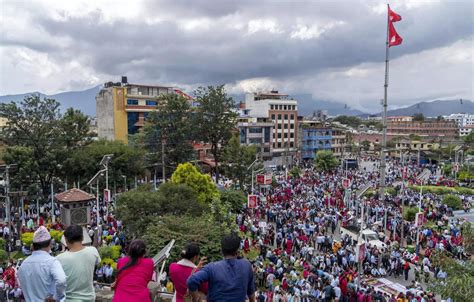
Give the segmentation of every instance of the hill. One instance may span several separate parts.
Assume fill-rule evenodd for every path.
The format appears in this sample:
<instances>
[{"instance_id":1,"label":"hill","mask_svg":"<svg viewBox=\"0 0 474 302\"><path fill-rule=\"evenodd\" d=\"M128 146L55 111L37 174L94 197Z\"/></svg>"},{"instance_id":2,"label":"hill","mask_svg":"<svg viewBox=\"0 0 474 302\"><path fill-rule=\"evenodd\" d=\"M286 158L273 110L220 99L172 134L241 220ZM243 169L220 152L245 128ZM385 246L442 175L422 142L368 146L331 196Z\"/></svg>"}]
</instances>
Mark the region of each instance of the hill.
<instances>
[{"instance_id":1,"label":"hill","mask_svg":"<svg viewBox=\"0 0 474 302\"><path fill-rule=\"evenodd\" d=\"M460 100L435 100L437 101L422 102L406 107L393 110L390 110L387 112L388 116L411 116L417 113L422 113L426 117L436 117L440 115L449 115L455 113L465 113L474 114L474 102L467 100L462 100L462 104Z\"/></svg>"},{"instance_id":2,"label":"hill","mask_svg":"<svg viewBox=\"0 0 474 302\"><path fill-rule=\"evenodd\" d=\"M33 94L39 94L41 98L51 98L56 100L61 103L61 110L63 113L66 109L71 107L80 110L86 114L90 116L95 116L96 112L96 108L95 97L99 91L102 85L100 85L86 90L80 91L74 91L58 93L59 94L48 95L38 92L34 92L21 94L9 95L0 96L0 103L3 103L12 101L17 102L23 100L25 96Z\"/></svg>"}]
</instances>

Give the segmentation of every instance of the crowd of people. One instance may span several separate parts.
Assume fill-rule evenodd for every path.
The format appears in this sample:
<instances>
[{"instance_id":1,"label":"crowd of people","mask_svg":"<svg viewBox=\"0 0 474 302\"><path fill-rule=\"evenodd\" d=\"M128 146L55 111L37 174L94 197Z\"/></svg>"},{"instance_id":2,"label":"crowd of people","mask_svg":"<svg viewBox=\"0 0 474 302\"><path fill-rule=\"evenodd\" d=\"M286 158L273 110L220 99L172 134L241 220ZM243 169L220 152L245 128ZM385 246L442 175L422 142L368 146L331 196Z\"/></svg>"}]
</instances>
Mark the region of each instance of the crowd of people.
<instances>
[{"instance_id":1,"label":"crowd of people","mask_svg":"<svg viewBox=\"0 0 474 302\"><path fill-rule=\"evenodd\" d=\"M235 217L239 233L226 236L221 243L224 260L205 265L198 244L190 243L183 247L182 259L170 265L167 274L161 280L163 290L174 294L173 301L198 301L205 294L209 301L236 301L285 302L334 301L354 301L421 302L436 301L433 293L429 292L426 285L432 278L445 279L448 275L432 263L430 256L437 251L447 252L454 258L462 260L468 257L463 247L463 238L460 230L461 220L452 217L452 209L443 203L438 195L427 193L420 194L407 188L404 183L418 183L418 174L428 169L433 176L440 172L436 165L419 166L413 163L402 164L396 160L389 160L387 167L387 186L397 189L398 194L378 195L379 173L374 161L374 167L350 170L340 168L330 172L323 172L305 168L299 176L276 175L276 184L253 193L258 194L258 203L253 208L246 208ZM121 256L114 270L110 263L102 263L96 248L83 246L83 227L71 226L65 229L60 223L52 223L52 212L48 205L25 207L22 228L18 230L14 223L0 227L8 251L12 252L16 247L18 232L35 231L32 248L23 246L23 254L31 255L23 261L11 260L7 266L1 268L2 285L8 299L33 301L56 300L86 301L95 297L95 290L102 284L108 284L115 292L114 301L149 301L148 282L157 280L153 261L146 257L146 244L140 240L128 242L121 222L115 218L113 206L101 204L98 209L94 201L91 205L92 224L86 229L93 242L102 246L120 246ZM341 229L357 225L360 229L374 231L382 245L372 245L342 233ZM421 208L423 219L437 222L430 227L416 225L414 221L407 221L402 218L401 205ZM51 229L64 230L64 243L54 242L45 226ZM461 196L464 203L472 203L473 196ZM358 194L362 188L368 189L366 194ZM241 253L251 261L241 259Z\"/></svg>"}]
</instances>

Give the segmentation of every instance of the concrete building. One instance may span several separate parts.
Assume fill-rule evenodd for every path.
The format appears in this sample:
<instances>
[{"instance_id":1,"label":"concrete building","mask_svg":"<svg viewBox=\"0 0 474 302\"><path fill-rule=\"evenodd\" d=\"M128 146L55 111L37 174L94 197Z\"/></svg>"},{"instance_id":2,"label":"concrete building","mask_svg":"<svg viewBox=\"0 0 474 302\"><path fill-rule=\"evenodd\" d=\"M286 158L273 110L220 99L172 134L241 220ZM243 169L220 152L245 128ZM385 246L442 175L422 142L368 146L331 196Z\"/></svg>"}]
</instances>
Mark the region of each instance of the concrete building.
<instances>
[{"instance_id":1,"label":"concrete building","mask_svg":"<svg viewBox=\"0 0 474 302\"><path fill-rule=\"evenodd\" d=\"M347 140L347 132L350 131L346 129L341 127L337 127L333 126L332 129L331 150L336 157L340 157L344 156L345 153L349 152L348 148L349 146Z\"/></svg>"},{"instance_id":2,"label":"concrete building","mask_svg":"<svg viewBox=\"0 0 474 302\"><path fill-rule=\"evenodd\" d=\"M470 114L458 113L459 114L454 114L443 116L444 119L449 121L453 121L458 125L459 131L459 136L467 136L471 132L474 127L474 114Z\"/></svg>"},{"instance_id":3,"label":"concrete building","mask_svg":"<svg viewBox=\"0 0 474 302\"><path fill-rule=\"evenodd\" d=\"M272 149L273 157L279 157L287 155L296 155L298 142L298 114L297 101L292 99L286 94L282 94L277 91L273 91L266 93L250 93L246 94L245 103L245 107L250 113L251 117L266 118L272 121L274 125L271 137L272 139Z\"/></svg>"},{"instance_id":4,"label":"concrete building","mask_svg":"<svg viewBox=\"0 0 474 302\"><path fill-rule=\"evenodd\" d=\"M269 118L263 117L252 117L244 113L238 117L237 121L237 125L239 132L240 143L246 145L256 146L258 155L264 160L271 160L272 156L273 144L272 134L273 132L274 124Z\"/></svg>"},{"instance_id":5,"label":"concrete building","mask_svg":"<svg viewBox=\"0 0 474 302\"><path fill-rule=\"evenodd\" d=\"M322 150L331 150L332 146L332 129L330 124L318 121L304 120L299 123L301 130L300 138L301 140L300 145L299 143L301 154L301 159L305 161L314 160L317 151Z\"/></svg>"},{"instance_id":6,"label":"concrete building","mask_svg":"<svg viewBox=\"0 0 474 302\"><path fill-rule=\"evenodd\" d=\"M149 112L156 110L160 100L160 96L174 93L182 95L191 100L191 98L181 91L175 88L171 87L152 85L132 84L128 83L126 77L122 77L122 82L114 83L108 81L96 96L96 104L97 126L98 137L110 140L120 140L126 143L128 142L128 136L135 134L142 128Z\"/></svg>"},{"instance_id":7,"label":"concrete building","mask_svg":"<svg viewBox=\"0 0 474 302\"><path fill-rule=\"evenodd\" d=\"M387 122L409 122L413 121L413 117L411 116L387 116Z\"/></svg>"},{"instance_id":8,"label":"concrete building","mask_svg":"<svg viewBox=\"0 0 474 302\"><path fill-rule=\"evenodd\" d=\"M425 142L416 140L402 139L396 143L396 149L402 151L430 151L435 150L439 148L439 143L431 142Z\"/></svg>"},{"instance_id":9,"label":"concrete building","mask_svg":"<svg viewBox=\"0 0 474 302\"><path fill-rule=\"evenodd\" d=\"M387 124L387 133L388 139L399 137L406 137L411 134L419 136L424 141L454 141L458 135L458 129L457 125L454 121L438 120L437 119L420 121L401 121L388 119Z\"/></svg>"}]
</instances>

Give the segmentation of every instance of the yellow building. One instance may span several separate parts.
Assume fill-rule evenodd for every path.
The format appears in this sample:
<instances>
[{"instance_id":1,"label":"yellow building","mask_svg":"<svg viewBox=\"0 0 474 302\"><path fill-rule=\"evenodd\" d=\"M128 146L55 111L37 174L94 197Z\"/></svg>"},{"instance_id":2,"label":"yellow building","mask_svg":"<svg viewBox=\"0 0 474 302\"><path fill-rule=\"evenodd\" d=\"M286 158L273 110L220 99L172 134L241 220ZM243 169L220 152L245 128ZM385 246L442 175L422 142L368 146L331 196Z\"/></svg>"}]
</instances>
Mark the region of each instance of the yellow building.
<instances>
[{"instance_id":1,"label":"yellow building","mask_svg":"<svg viewBox=\"0 0 474 302\"><path fill-rule=\"evenodd\" d=\"M397 150L416 151L430 151L435 150L439 148L439 143L431 142L425 142L417 140L400 140L400 141L396 143L396 148Z\"/></svg>"},{"instance_id":2,"label":"yellow building","mask_svg":"<svg viewBox=\"0 0 474 302\"><path fill-rule=\"evenodd\" d=\"M183 96L189 100L193 99L180 90L172 87L149 85L133 84L127 83L127 78L122 76L122 82L117 83L109 82L105 83L103 88L99 92L96 97L96 109L98 137L110 140L119 140L128 143L128 136L135 134L143 127L149 112L155 110L159 102L159 97L163 95L175 93Z\"/></svg>"}]
</instances>

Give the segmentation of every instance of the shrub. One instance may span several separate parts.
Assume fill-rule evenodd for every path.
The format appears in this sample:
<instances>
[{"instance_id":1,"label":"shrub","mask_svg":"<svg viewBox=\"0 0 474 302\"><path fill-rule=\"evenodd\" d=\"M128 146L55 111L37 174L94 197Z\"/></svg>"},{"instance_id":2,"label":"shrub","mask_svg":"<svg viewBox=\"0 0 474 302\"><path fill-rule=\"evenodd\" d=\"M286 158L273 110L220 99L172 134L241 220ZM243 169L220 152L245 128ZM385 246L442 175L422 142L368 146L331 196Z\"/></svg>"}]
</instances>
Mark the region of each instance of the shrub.
<instances>
[{"instance_id":1,"label":"shrub","mask_svg":"<svg viewBox=\"0 0 474 302\"><path fill-rule=\"evenodd\" d=\"M397 194L397 190L395 188L391 187L387 187L386 189L385 187L385 193L390 194L388 195L395 196Z\"/></svg>"},{"instance_id":2,"label":"shrub","mask_svg":"<svg viewBox=\"0 0 474 302\"><path fill-rule=\"evenodd\" d=\"M98 251L99 251L99 254L102 259L111 259L115 261L120 257L121 251L121 246L106 246L104 247L100 247Z\"/></svg>"},{"instance_id":3,"label":"shrub","mask_svg":"<svg viewBox=\"0 0 474 302\"><path fill-rule=\"evenodd\" d=\"M109 264L113 269L115 272L117 269L117 265L116 261L112 260L114 259L108 258L106 258L101 260L101 265L105 265Z\"/></svg>"},{"instance_id":4,"label":"shrub","mask_svg":"<svg viewBox=\"0 0 474 302\"><path fill-rule=\"evenodd\" d=\"M6 263L8 260L8 254L5 250L1 249L0 250L0 264Z\"/></svg>"},{"instance_id":5,"label":"shrub","mask_svg":"<svg viewBox=\"0 0 474 302\"><path fill-rule=\"evenodd\" d=\"M417 211L418 213L418 208L412 207L404 207L403 210L403 218L408 221L414 221L416 216Z\"/></svg>"},{"instance_id":6,"label":"shrub","mask_svg":"<svg viewBox=\"0 0 474 302\"><path fill-rule=\"evenodd\" d=\"M0 249L2 250L6 248L6 241L2 238L0 238Z\"/></svg>"},{"instance_id":7,"label":"shrub","mask_svg":"<svg viewBox=\"0 0 474 302\"><path fill-rule=\"evenodd\" d=\"M450 194L443 197L443 203L447 205L448 207L454 209L452 210L460 209L461 207L461 200L458 196Z\"/></svg>"},{"instance_id":8,"label":"shrub","mask_svg":"<svg viewBox=\"0 0 474 302\"><path fill-rule=\"evenodd\" d=\"M33 238L34 234L33 232L26 232L21 235L21 240L24 246L30 247L31 246L33 242Z\"/></svg>"},{"instance_id":9,"label":"shrub","mask_svg":"<svg viewBox=\"0 0 474 302\"><path fill-rule=\"evenodd\" d=\"M60 242L61 238L63 234L63 231L52 230L51 229L50 234L52 238L53 239L57 242Z\"/></svg>"}]
</instances>

